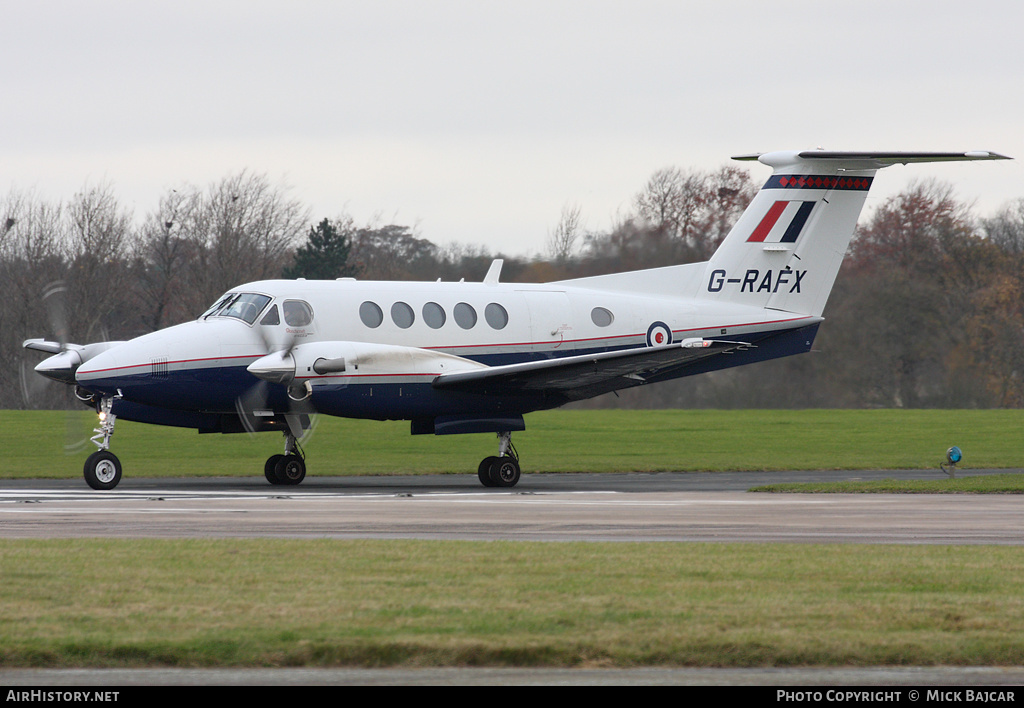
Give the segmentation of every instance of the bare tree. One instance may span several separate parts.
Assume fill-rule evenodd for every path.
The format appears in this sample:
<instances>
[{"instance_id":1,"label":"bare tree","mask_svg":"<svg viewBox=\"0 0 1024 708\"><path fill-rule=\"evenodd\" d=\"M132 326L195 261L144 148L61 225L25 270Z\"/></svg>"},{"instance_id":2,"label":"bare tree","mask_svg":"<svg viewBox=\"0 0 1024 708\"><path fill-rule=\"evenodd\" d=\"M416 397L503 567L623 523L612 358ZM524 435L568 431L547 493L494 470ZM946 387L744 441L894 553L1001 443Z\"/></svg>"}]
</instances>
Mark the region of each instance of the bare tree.
<instances>
[{"instance_id":1,"label":"bare tree","mask_svg":"<svg viewBox=\"0 0 1024 708\"><path fill-rule=\"evenodd\" d=\"M1024 197L1008 203L993 217L983 220L982 225L986 237L1019 263L1024 266ZM1020 274L1024 278L1024 271Z\"/></svg>"},{"instance_id":2,"label":"bare tree","mask_svg":"<svg viewBox=\"0 0 1024 708\"><path fill-rule=\"evenodd\" d=\"M125 305L130 288L125 277L127 271L125 255L133 237L133 218L130 212L120 206L111 184L103 184L95 187L88 187L73 197L66 210L67 224L65 239L65 257L68 268L66 279L68 294L65 307L68 317L76 324L77 336L86 341L94 341L107 338L113 330L122 330Z\"/></svg>"},{"instance_id":3,"label":"bare tree","mask_svg":"<svg viewBox=\"0 0 1024 708\"><path fill-rule=\"evenodd\" d=\"M195 305L181 295L194 250L193 245L184 235L183 224L192 222L194 212L201 206L201 194L195 190L170 189L161 199L157 211L148 215L142 226L135 245L134 266L145 329L154 330L188 320L196 315Z\"/></svg>"},{"instance_id":4,"label":"bare tree","mask_svg":"<svg viewBox=\"0 0 1024 708\"><path fill-rule=\"evenodd\" d=\"M702 234L700 245L703 251L701 259L708 259L725 238L758 191L757 187L746 170L733 166L725 166L708 175L704 183L705 195L702 201L703 213L698 228Z\"/></svg>"},{"instance_id":5,"label":"bare tree","mask_svg":"<svg viewBox=\"0 0 1024 708\"><path fill-rule=\"evenodd\" d=\"M705 174L699 171L685 171L675 166L656 171L648 181L644 188L634 199L634 205L641 218L674 237L686 241L694 238L693 228L699 211L705 198L704 182L706 178Z\"/></svg>"},{"instance_id":6,"label":"bare tree","mask_svg":"<svg viewBox=\"0 0 1024 708\"><path fill-rule=\"evenodd\" d=\"M418 237L410 227L391 224L380 227L365 227L357 230L353 239L350 259L356 266L362 278L386 280L407 280L432 277L437 259L438 248L431 241Z\"/></svg>"},{"instance_id":7,"label":"bare tree","mask_svg":"<svg viewBox=\"0 0 1024 708\"><path fill-rule=\"evenodd\" d=\"M309 223L309 211L302 203L288 196L286 187L272 185L265 175L255 175L244 171L212 185L204 192L188 196L196 204L184 214L179 214L180 224L179 238L185 239L190 250L186 284L190 308L195 315L226 290L248 281L278 277Z\"/></svg>"},{"instance_id":8,"label":"bare tree","mask_svg":"<svg viewBox=\"0 0 1024 708\"><path fill-rule=\"evenodd\" d=\"M740 168L726 166L714 172L695 170L685 170L675 167L661 169L654 173L640 193L634 199L634 207L641 222L652 227L681 242L690 250L696 260L708 259L757 192L748 173Z\"/></svg>"},{"instance_id":9,"label":"bare tree","mask_svg":"<svg viewBox=\"0 0 1024 708\"><path fill-rule=\"evenodd\" d=\"M578 204L565 204L562 208L559 221L555 228L549 233L547 241L547 250L550 257L558 264L563 264L569 260L575 250L582 235L582 226L581 209Z\"/></svg>"},{"instance_id":10,"label":"bare tree","mask_svg":"<svg viewBox=\"0 0 1024 708\"><path fill-rule=\"evenodd\" d=\"M64 226L62 205L46 203L30 194L12 191L0 201L0 217L3 221L0 238L0 289L4 294L0 312L0 360L7 364L0 368L0 405L6 408L24 406L50 408L64 406L62 386L48 386L31 370L38 358L26 356L20 345L25 339L39 337L62 340L68 336L66 322L59 322L48 312L44 296L49 286L66 275L62 244Z\"/></svg>"}]
</instances>

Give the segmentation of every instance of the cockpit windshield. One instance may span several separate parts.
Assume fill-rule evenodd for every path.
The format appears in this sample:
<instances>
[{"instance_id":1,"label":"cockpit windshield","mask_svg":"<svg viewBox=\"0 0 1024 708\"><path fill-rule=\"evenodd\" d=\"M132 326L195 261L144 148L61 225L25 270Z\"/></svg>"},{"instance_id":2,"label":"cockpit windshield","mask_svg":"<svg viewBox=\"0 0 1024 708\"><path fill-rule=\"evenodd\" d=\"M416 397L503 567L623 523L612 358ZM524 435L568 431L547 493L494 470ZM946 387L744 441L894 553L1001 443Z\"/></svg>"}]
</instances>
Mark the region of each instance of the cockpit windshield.
<instances>
[{"instance_id":1,"label":"cockpit windshield","mask_svg":"<svg viewBox=\"0 0 1024 708\"><path fill-rule=\"evenodd\" d=\"M221 308L232 298L237 295L234 293L228 293L218 299L214 305L213 305L200 315L198 319L205 319Z\"/></svg>"},{"instance_id":2,"label":"cockpit windshield","mask_svg":"<svg viewBox=\"0 0 1024 708\"><path fill-rule=\"evenodd\" d=\"M206 319L212 317L227 317L240 319L249 324L253 324L260 313L272 299L267 296L255 293L228 293L217 301L214 305L201 315L199 319Z\"/></svg>"}]
</instances>

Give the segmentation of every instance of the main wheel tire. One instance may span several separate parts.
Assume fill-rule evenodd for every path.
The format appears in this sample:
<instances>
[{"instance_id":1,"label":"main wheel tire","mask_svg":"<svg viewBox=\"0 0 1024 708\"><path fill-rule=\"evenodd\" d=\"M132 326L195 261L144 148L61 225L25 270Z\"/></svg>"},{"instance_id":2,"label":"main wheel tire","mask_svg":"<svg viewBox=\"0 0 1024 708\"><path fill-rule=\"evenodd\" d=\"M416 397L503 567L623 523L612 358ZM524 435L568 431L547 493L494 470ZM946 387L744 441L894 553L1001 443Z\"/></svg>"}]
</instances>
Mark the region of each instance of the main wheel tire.
<instances>
[{"instance_id":1,"label":"main wheel tire","mask_svg":"<svg viewBox=\"0 0 1024 708\"><path fill-rule=\"evenodd\" d=\"M281 459L275 464L275 473L279 484L286 485L297 485L301 483L305 477L306 471L305 463L300 456L292 454L293 455L283 455Z\"/></svg>"},{"instance_id":2,"label":"main wheel tire","mask_svg":"<svg viewBox=\"0 0 1024 708\"><path fill-rule=\"evenodd\" d=\"M281 454L276 454L267 459L264 471L265 477L270 484L275 485L281 484L276 473L276 464L285 456Z\"/></svg>"},{"instance_id":3,"label":"main wheel tire","mask_svg":"<svg viewBox=\"0 0 1024 708\"><path fill-rule=\"evenodd\" d=\"M99 490L111 490L117 486L122 476L121 463L115 455L105 450L94 452L87 458L83 469L85 480L92 489Z\"/></svg>"},{"instance_id":4,"label":"main wheel tire","mask_svg":"<svg viewBox=\"0 0 1024 708\"><path fill-rule=\"evenodd\" d=\"M521 474L519 464L512 456L497 457L490 467L489 474L493 486L500 487L513 487L518 483Z\"/></svg>"},{"instance_id":5,"label":"main wheel tire","mask_svg":"<svg viewBox=\"0 0 1024 708\"><path fill-rule=\"evenodd\" d=\"M491 465L500 458L492 456L483 459L478 466L478 478L482 485L486 487L492 487L496 486L492 480L490 473Z\"/></svg>"}]
</instances>

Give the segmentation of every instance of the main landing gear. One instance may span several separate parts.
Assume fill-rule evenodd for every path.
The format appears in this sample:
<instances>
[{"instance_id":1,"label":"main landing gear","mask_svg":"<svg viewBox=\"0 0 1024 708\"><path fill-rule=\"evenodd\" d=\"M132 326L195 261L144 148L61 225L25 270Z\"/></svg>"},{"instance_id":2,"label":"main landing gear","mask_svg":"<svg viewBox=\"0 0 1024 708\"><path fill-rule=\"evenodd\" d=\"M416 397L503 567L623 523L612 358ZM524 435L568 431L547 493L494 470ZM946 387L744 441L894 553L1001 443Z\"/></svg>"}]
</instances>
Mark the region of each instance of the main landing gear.
<instances>
[{"instance_id":1,"label":"main landing gear","mask_svg":"<svg viewBox=\"0 0 1024 708\"><path fill-rule=\"evenodd\" d=\"M109 451L110 439L114 432L116 416L111 412L114 398L107 397L101 399L98 406L99 416L99 427L94 429L95 435L90 439L99 449L87 458L83 470L86 483L92 488L98 490L110 490L117 486L122 476L121 464L118 458Z\"/></svg>"},{"instance_id":2,"label":"main landing gear","mask_svg":"<svg viewBox=\"0 0 1024 708\"><path fill-rule=\"evenodd\" d=\"M492 456L483 459L478 467L478 478L485 487L514 487L518 482L521 474L518 455L511 441L511 432L499 432L498 436L499 444L499 456Z\"/></svg>"},{"instance_id":3,"label":"main landing gear","mask_svg":"<svg viewBox=\"0 0 1024 708\"><path fill-rule=\"evenodd\" d=\"M266 479L273 485L297 485L303 481L306 473L306 466L304 460L304 455L295 436L290 432L286 432L285 453L274 455L267 459L264 471Z\"/></svg>"}]
</instances>

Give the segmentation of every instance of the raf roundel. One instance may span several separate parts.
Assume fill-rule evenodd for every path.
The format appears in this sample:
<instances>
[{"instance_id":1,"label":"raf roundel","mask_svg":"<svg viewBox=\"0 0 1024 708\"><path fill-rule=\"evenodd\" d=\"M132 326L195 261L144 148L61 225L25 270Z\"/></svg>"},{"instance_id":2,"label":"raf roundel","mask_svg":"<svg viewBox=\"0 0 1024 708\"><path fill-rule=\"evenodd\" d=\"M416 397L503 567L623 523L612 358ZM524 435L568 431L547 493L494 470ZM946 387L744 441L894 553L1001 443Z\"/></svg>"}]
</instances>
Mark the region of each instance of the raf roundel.
<instances>
[{"instance_id":1,"label":"raf roundel","mask_svg":"<svg viewBox=\"0 0 1024 708\"><path fill-rule=\"evenodd\" d=\"M658 347L668 345L672 343L673 337L671 329L663 322L658 321L651 324L647 331L646 341L647 347Z\"/></svg>"}]
</instances>

